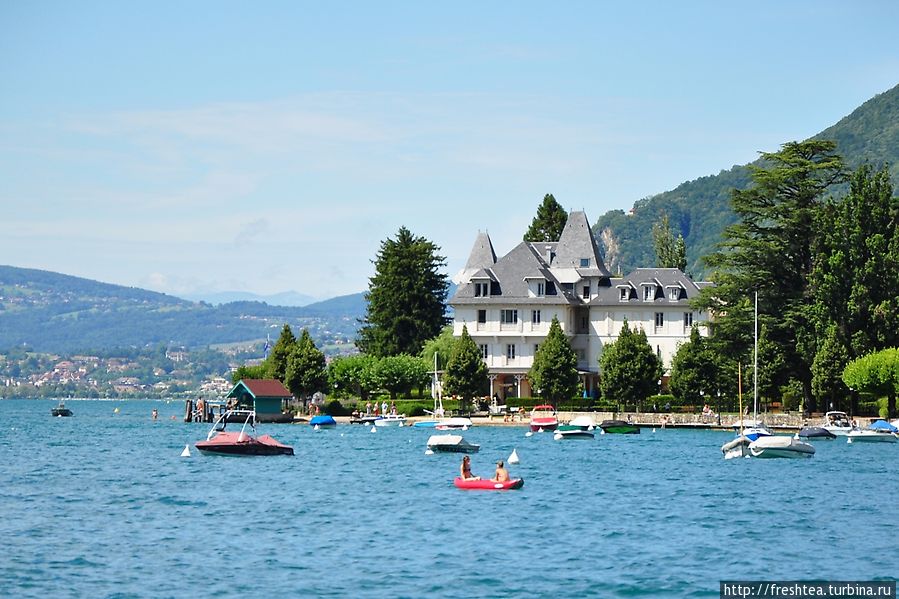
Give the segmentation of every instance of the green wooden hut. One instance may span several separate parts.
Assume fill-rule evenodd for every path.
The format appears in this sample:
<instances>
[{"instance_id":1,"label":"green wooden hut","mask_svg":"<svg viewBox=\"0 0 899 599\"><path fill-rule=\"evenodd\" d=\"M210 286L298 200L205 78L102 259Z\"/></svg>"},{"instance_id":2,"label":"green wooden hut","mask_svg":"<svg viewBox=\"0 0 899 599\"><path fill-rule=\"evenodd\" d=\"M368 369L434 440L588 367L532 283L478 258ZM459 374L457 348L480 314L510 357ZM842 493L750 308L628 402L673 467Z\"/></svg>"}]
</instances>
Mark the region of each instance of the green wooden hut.
<instances>
[{"instance_id":1,"label":"green wooden hut","mask_svg":"<svg viewBox=\"0 0 899 599\"><path fill-rule=\"evenodd\" d=\"M287 404L293 399L292 395L281 382L275 379L241 379L226 396L226 399L236 400L239 408L255 410L257 422L288 422L292 420L292 415L286 412Z\"/></svg>"}]
</instances>

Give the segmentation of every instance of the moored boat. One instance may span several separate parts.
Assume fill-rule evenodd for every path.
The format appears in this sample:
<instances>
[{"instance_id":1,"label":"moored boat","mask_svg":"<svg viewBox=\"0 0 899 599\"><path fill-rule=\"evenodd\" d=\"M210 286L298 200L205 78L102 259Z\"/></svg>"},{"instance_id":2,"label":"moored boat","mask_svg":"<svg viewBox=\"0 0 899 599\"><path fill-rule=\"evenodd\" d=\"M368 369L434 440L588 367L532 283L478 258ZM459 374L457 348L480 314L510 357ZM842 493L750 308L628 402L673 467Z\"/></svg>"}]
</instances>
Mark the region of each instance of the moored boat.
<instances>
[{"instance_id":1,"label":"moored boat","mask_svg":"<svg viewBox=\"0 0 899 599\"><path fill-rule=\"evenodd\" d=\"M837 436L845 436L857 428L846 413L841 411L830 411L825 413L824 421L821 427L833 434Z\"/></svg>"},{"instance_id":2,"label":"moored boat","mask_svg":"<svg viewBox=\"0 0 899 599\"><path fill-rule=\"evenodd\" d=\"M592 429L572 424L567 424L565 425L559 425L554 436L557 440L566 439L594 439L594 434Z\"/></svg>"},{"instance_id":3,"label":"moored boat","mask_svg":"<svg viewBox=\"0 0 899 599\"><path fill-rule=\"evenodd\" d=\"M454 484L457 488L464 489L489 490L508 490L519 489L523 486L524 482L523 478L513 479L503 482L498 482L488 479L466 480L459 477L454 478Z\"/></svg>"},{"instance_id":4,"label":"moored boat","mask_svg":"<svg viewBox=\"0 0 899 599\"><path fill-rule=\"evenodd\" d=\"M435 429L439 430L467 429L474 425L469 418L461 417L451 417L453 418L444 419L439 421L435 424Z\"/></svg>"},{"instance_id":5,"label":"moored boat","mask_svg":"<svg viewBox=\"0 0 899 599\"><path fill-rule=\"evenodd\" d=\"M849 431L846 436L848 443L861 442L882 442L893 443L897 442L897 438L896 434L899 429L884 420L877 420L866 428Z\"/></svg>"},{"instance_id":6,"label":"moored boat","mask_svg":"<svg viewBox=\"0 0 899 599\"><path fill-rule=\"evenodd\" d=\"M310 426L317 426L320 428L332 428L336 427L336 420L330 415L324 414L326 415L318 415L311 418L309 422Z\"/></svg>"},{"instance_id":7,"label":"moored boat","mask_svg":"<svg viewBox=\"0 0 899 599\"><path fill-rule=\"evenodd\" d=\"M551 405L546 404L536 406L531 412L530 420L529 424L530 430L536 432L541 430L546 431L550 431L555 430L558 426L558 420L555 408Z\"/></svg>"},{"instance_id":8,"label":"moored boat","mask_svg":"<svg viewBox=\"0 0 899 599\"><path fill-rule=\"evenodd\" d=\"M240 456L295 455L292 447L281 443L269 435L263 435L256 437L245 432L248 426L255 432L255 423L254 414L250 413L247 417L240 431L236 432L224 430L228 420L226 412L217 419L209 432L205 441L196 442L195 447L203 453L219 455Z\"/></svg>"},{"instance_id":9,"label":"moored boat","mask_svg":"<svg viewBox=\"0 0 899 599\"><path fill-rule=\"evenodd\" d=\"M815 452L815 448L809 443L787 436L762 436L750 443L748 447L750 454L756 458L809 458L813 456Z\"/></svg>"},{"instance_id":10,"label":"moored boat","mask_svg":"<svg viewBox=\"0 0 899 599\"><path fill-rule=\"evenodd\" d=\"M66 408L64 402L60 401L57 406L51 409L51 415L55 417L69 417L73 415L73 412L68 408Z\"/></svg>"},{"instance_id":11,"label":"moored boat","mask_svg":"<svg viewBox=\"0 0 899 599\"><path fill-rule=\"evenodd\" d=\"M406 419L405 415L389 414L377 418L374 422L375 426L382 427L396 426L400 427L405 425Z\"/></svg>"},{"instance_id":12,"label":"moored boat","mask_svg":"<svg viewBox=\"0 0 899 599\"><path fill-rule=\"evenodd\" d=\"M609 434L639 434L640 432L639 428L635 425L629 422L617 419L609 419L607 420L603 420L599 425L603 432Z\"/></svg>"},{"instance_id":13,"label":"moored boat","mask_svg":"<svg viewBox=\"0 0 899 599\"><path fill-rule=\"evenodd\" d=\"M825 440L829 440L837 438L835 434L822 427L810 426L802 427L797 434L798 438Z\"/></svg>"},{"instance_id":14,"label":"moored boat","mask_svg":"<svg viewBox=\"0 0 899 599\"><path fill-rule=\"evenodd\" d=\"M461 435L445 434L440 435L431 435L427 442L427 448L432 451L437 452L464 453L475 453L479 451L480 446L466 441Z\"/></svg>"}]
</instances>

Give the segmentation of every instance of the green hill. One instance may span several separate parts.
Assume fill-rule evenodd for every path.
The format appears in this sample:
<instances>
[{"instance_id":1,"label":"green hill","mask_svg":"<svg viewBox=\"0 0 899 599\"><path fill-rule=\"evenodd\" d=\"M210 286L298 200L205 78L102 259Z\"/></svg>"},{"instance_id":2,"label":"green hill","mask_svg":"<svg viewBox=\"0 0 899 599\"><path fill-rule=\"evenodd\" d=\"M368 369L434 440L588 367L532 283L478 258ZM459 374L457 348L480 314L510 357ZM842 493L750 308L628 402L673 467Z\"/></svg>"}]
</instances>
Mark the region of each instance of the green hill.
<instances>
[{"instance_id":1,"label":"green hill","mask_svg":"<svg viewBox=\"0 0 899 599\"><path fill-rule=\"evenodd\" d=\"M35 351L61 353L120 347L142 347L159 343L190 348L271 338L276 339L285 322L297 331L306 327L319 345L352 340L364 309L362 294L321 302L310 308L271 306L261 302L235 302L218 306L188 301L160 293L109 284L51 272L0 265L0 351L16 346L27 346Z\"/></svg>"},{"instance_id":2,"label":"green hill","mask_svg":"<svg viewBox=\"0 0 899 599\"><path fill-rule=\"evenodd\" d=\"M730 204L732 188L745 189L750 183L749 167L735 166L716 175L708 176L684 183L672 190L637 201L629 213L619 210L607 212L598 219L594 229L603 251L607 266L610 270L627 272L637 267L654 265L655 259L652 238L652 225L666 212L673 229L683 235L687 245L688 271L698 278L705 275L700 258L714 251L725 227L736 220ZM877 168L887 163L895 186L899 188L899 84L890 90L867 101L846 117L813 137L837 141L837 150L852 170L867 161Z\"/></svg>"}]
</instances>

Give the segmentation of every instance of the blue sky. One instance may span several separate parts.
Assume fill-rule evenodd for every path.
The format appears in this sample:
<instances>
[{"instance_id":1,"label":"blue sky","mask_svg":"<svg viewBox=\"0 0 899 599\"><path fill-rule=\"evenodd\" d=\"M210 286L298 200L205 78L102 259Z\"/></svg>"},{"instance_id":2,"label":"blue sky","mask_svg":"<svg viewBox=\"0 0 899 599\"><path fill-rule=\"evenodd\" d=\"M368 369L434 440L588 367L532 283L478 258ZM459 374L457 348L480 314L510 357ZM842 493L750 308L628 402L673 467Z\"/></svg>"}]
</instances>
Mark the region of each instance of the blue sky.
<instances>
[{"instance_id":1,"label":"blue sky","mask_svg":"<svg viewBox=\"0 0 899 599\"><path fill-rule=\"evenodd\" d=\"M10 0L0 7L0 262L181 295L236 290L267 294L290 290L322 298L366 290L379 244L405 226L441 246L450 276L462 267L478 230L488 230L500 255L519 242L545 193L552 193L567 209L584 209L592 222L609 209L629 209L636 200L749 161L787 141L807 138L839 120L867 99L899 83L899 46L894 42L899 2L446 2L58 2Z\"/></svg>"}]
</instances>

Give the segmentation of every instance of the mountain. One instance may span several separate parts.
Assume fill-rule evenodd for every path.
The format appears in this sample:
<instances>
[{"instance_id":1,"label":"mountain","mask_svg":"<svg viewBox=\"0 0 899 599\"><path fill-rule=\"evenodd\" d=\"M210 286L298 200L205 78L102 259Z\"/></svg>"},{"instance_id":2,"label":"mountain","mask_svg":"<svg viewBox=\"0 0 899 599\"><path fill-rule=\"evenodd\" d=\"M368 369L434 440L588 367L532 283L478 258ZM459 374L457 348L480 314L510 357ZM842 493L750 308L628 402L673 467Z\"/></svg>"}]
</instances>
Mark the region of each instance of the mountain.
<instances>
[{"instance_id":1,"label":"mountain","mask_svg":"<svg viewBox=\"0 0 899 599\"><path fill-rule=\"evenodd\" d=\"M725 227L737 219L730 206L731 190L748 188L751 182L749 165L739 165L722 172L684 183L672 190L639 200L627 214L621 210L610 211L600 216L593 228L602 249L607 268L613 271L627 272L637 267L654 265L655 258L652 236L652 226L666 212L673 230L683 235L687 247L688 271L697 278L706 275L700 258L713 252ZM866 161L878 168L884 164L888 164L894 186L899 188L899 85L870 99L838 122L812 137L834 140L849 169L855 169ZM838 194L846 190L844 186L833 191Z\"/></svg>"},{"instance_id":2,"label":"mountain","mask_svg":"<svg viewBox=\"0 0 899 599\"><path fill-rule=\"evenodd\" d=\"M243 342L277 337L286 322L296 331L306 327L320 347L334 343L351 344L364 311L362 294L320 302L311 308L276 306L254 301L232 302L218 306L189 301L164 294L39 270L0 266L0 351L16 346L26 345L35 351L59 353L96 349L163 344L168 346L203 347L213 344Z\"/></svg>"},{"instance_id":3,"label":"mountain","mask_svg":"<svg viewBox=\"0 0 899 599\"><path fill-rule=\"evenodd\" d=\"M301 307L316 302L318 298L292 291L283 292L269 295L261 295L250 292L238 291L215 292L190 294L181 295L185 299L197 302L204 302L215 305L241 301L248 302L263 302L271 305Z\"/></svg>"}]
</instances>

